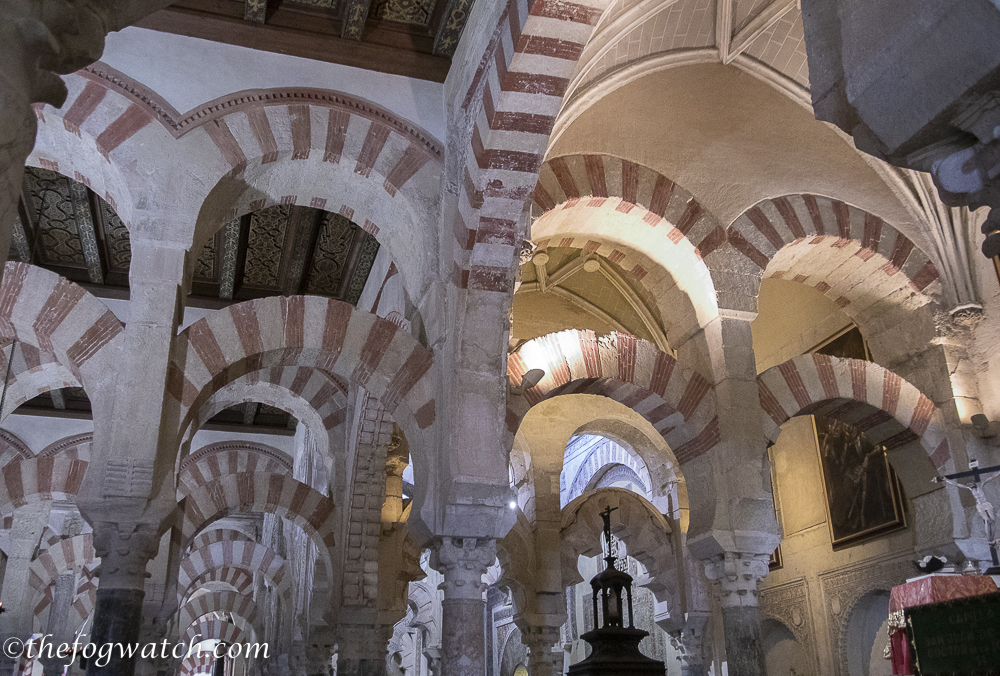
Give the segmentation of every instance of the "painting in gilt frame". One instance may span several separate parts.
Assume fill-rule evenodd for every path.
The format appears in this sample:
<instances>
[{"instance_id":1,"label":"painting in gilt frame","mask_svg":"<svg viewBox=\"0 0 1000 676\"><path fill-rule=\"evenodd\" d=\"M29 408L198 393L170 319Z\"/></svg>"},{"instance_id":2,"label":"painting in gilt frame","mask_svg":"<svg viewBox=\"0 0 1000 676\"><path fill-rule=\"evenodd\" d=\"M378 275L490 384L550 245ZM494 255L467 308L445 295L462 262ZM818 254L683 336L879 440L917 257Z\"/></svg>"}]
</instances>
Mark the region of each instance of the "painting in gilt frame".
<instances>
[{"instance_id":1,"label":"painting in gilt frame","mask_svg":"<svg viewBox=\"0 0 1000 676\"><path fill-rule=\"evenodd\" d=\"M814 428L827 500L827 513L834 550L853 545L863 540L905 528L903 502L899 483L882 447L869 442L859 430L846 422L821 416L813 416ZM837 357L871 360L867 345L857 327L851 325L810 351Z\"/></svg>"}]
</instances>

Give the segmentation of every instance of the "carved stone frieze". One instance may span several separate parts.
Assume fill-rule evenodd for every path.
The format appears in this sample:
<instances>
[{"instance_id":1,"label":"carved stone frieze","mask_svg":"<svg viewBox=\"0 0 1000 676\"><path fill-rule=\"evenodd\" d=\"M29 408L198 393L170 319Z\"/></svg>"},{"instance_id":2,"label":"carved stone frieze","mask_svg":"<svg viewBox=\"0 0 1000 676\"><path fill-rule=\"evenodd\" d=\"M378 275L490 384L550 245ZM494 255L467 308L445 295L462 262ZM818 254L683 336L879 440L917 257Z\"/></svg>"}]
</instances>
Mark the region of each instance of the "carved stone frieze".
<instances>
[{"instance_id":1,"label":"carved stone frieze","mask_svg":"<svg viewBox=\"0 0 1000 676\"><path fill-rule=\"evenodd\" d=\"M818 670L818 658L814 639L815 631L811 618L808 583L805 579L800 578L786 583L761 590L759 600L761 619L772 619L779 622L792 632L795 638L808 654L814 668Z\"/></svg>"},{"instance_id":2,"label":"carved stone frieze","mask_svg":"<svg viewBox=\"0 0 1000 676\"><path fill-rule=\"evenodd\" d=\"M902 557L895 555L862 563L821 574L820 579L823 595L824 610L829 618L829 630L834 642L836 676L843 676L847 674L848 643L847 638L848 622L857 603L867 594L874 591L889 591L895 586L904 583L908 572L912 570L912 564L908 557Z\"/></svg>"}]
</instances>

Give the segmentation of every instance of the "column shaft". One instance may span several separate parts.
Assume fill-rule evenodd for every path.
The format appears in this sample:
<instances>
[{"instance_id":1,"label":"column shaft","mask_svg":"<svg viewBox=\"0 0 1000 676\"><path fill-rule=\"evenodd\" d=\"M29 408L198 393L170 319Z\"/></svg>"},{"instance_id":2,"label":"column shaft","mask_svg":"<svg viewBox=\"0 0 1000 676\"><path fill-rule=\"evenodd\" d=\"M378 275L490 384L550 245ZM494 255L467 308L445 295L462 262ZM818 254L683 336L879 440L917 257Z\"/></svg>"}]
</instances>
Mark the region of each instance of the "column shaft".
<instances>
[{"instance_id":1,"label":"column shaft","mask_svg":"<svg viewBox=\"0 0 1000 676\"><path fill-rule=\"evenodd\" d=\"M767 676L761 641L761 630L758 606L735 606L722 608L728 670L729 676Z\"/></svg>"},{"instance_id":2,"label":"column shaft","mask_svg":"<svg viewBox=\"0 0 1000 676\"><path fill-rule=\"evenodd\" d=\"M441 663L443 676L483 676L485 672L485 634L484 617L485 603L482 599L446 598L442 603L442 656Z\"/></svg>"},{"instance_id":3,"label":"column shaft","mask_svg":"<svg viewBox=\"0 0 1000 676\"><path fill-rule=\"evenodd\" d=\"M94 618L90 641L95 644L98 656L107 644L111 644L113 648L110 659L102 666L97 666L98 658L91 658L87 664L86 676L132 676L135 669L135 657L121 657L120 649L138 643L141 629L144 591L140 589L106 589L98 587Z\"/></svg>"}]
</instances>

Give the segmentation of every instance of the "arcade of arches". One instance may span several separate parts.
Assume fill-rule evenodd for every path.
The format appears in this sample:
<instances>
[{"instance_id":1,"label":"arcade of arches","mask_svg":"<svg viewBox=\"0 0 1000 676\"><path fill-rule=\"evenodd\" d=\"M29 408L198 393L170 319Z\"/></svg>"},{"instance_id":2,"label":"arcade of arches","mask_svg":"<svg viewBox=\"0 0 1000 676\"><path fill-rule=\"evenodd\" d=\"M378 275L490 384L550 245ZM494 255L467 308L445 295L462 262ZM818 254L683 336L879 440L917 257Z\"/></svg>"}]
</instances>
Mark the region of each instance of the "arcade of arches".
<instances>
[{"instance_id":1,"label":"arcade of arches","mask_svg":"<svg viewBox=\"0 0 1000 676\"><path fill-rule=\"evenodd\" d=\"M89 676L384 676L555 676L585 657L592 577L601 561L601 509L614 506L614 532L637 584L636 613L646 654L664 661L667 676L868 675L891 673L884 658L889 590L917 573L911 562L933 553L970 572L990 565L985 527L970 496L933 478L1000 461L999 416L1000 270L977 252L988 210L943 204L930 177L859 151L850 135L815 118L810 96L811 34L796 0L321 0L317 1L5 0L0 5L0 249L8 253L0 284L0 342L6 378L0 403L0 638L50 635L57 644L87 633L96 642L267 643L269 657L124 659L85 667ZM2 660L2 673L79 676L81 666L46 658Z\"/></svg>"}]
</instances>

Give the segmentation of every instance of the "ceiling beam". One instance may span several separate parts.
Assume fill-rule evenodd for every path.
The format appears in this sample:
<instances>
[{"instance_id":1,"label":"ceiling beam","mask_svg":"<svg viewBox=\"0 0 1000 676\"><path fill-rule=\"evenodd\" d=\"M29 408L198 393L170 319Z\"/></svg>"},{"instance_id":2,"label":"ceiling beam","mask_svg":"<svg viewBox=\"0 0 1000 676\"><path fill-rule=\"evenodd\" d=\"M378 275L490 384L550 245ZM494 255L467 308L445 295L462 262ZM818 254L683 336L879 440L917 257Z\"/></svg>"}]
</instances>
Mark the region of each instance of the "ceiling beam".
<instances>
[{"instance_id":1,"label":"ceiling beam","mask_svg":"<svg viewBox=\"0 0 1000 676\"><path fill-rule=\"evenodd\" d=\"M433 38L416 36L411 32L369 26L364 41L342 38L340 23L316 13L310 14L289 3L276 9L264 25L244 21L242 5L235 3L212 5L213 11L207 11L192 0L182 0L171 7L152 13L137 23L139 27L319 61L339 64L429 81L444 82L452 60L431 53ZM223 13L230 4L239 8L239 15Z\"/></svg>"},{"instance_id":2,"label":"ceiling beam","mask_svg":"<svg viewBox=\"0 0 1000 676\"><path fill-rule=\"evenodd\" d=\"M89 281L94 284L104 284L105 271L101 257L94 225L94 219L91 207L91 192L84 184L70 180L70 191L76 224L88 273Z\"/></svg>"},{"instance_id":3,"label":"ceiling beam","mask_svg":"<svg viewBox=\"0 0 1000 676\"><path fill-rule=\"evenodd\" d=\"M219 297L225 300L232 300L235 292L235 286L240 248L240 241L243 236L243 229L241 225L242 218L235 218L224 226L223 250L220 274L220 280Z\"/></svg>"},{"instance_id":4,"label":"ceiling beam","mask_svg":"<svg viewBox=\"0 0 1000 676\"><path fill-rule=\"evenodd\" d=\"M656 344L660 350L672 355L674 354L670 348L662 328L660 327L652 313L641 298L635 291L617 272L608 262L602 259L597 259L600 264L600 272L625 299L639 316L648 331L653 337Z\"/></svg>"},{"instance_id":5,"label":"ceiling beam","mask_svg":"<svg viewBox=\"0 0 1000 676\"><path fill-rule=\"evenodd\" d=\"M344 12L344 21L341 32L341 37L346 39L361 40L363 36L371 6L371 0L346 0Z\"/></svg>"},{"instance_id":6,"label":"ceiling beam","mask_svg":"<svg viewBox=\"0 0 1000 676\"><path fill-rule=\"evenodd\" d=\"M261 404L254 402L248 402L244 404L243 413L243 424L249 426L253 425Z\"/></svg>"},{"instance_id":7,"label":"ceiling beam","mask_svg":"<svg viewBox=\"0 0 1000 676\"><path fill-rule=\"evenodd\" d=\"M474 0L448 0L445 4L444 9L436 27L433 49L433 54L449 58L453 56L458 45L459 40L472 8Z\"/></svg>"},{"instance_id":8,"label":"ceiling beam","mask_svg":"<svg viewBox=\"0 0 1000 676\"><path fill-rule=\"evenodd\" d=\"M324 215L324 211L302 207L292 207L288 222L287 237L292 240L286 268L278 278L282 295L292 295L305 293L304 285L306 280L307 273L311 268L316 243Z\"/></svg>"},{"instance_id":9,"label":"ceiling beam","mask_svg":"<svg viewBox=\"0 0 1000 676\"><path fill-rule=\"evenodd\" d=\"M266 22L268 6L268 0L245 0L244 20L253 23L263 24Z\"/></svg>"},{"instance_id":10,"label":"ceiling beam","mask_svg":"<svg viewBox=\"0 0 1000 676\"><path fill-rule=\"evenodd\" d=\"M65 398L61 389L54 389L49 391L55 409L60 410L67 410Z\"/></svg>"}]
</instances>

